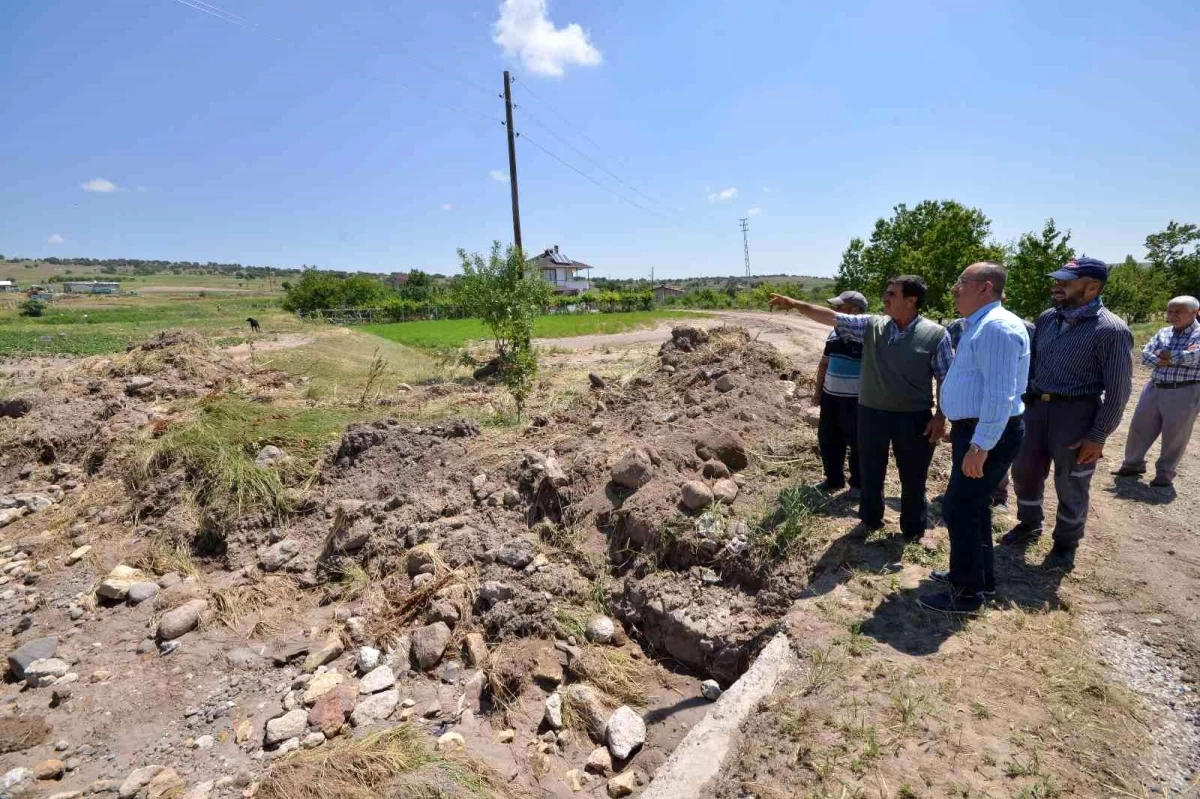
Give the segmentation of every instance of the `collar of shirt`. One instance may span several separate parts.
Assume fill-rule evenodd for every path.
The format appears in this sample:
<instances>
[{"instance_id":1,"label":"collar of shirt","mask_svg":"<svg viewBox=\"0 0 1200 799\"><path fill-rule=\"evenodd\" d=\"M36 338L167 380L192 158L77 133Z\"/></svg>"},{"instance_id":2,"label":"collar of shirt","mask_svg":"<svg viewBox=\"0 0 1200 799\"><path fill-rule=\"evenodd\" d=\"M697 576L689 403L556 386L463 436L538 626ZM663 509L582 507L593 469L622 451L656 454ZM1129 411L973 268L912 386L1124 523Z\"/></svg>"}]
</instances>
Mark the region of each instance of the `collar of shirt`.
<instances>
[{"instance_id":1,"label":"collar of shirt","mask_svg":"<svg viewBox=\"0 0 1200 799\"><path fill-rule=\"evenodd\" d=\"M1065 310L1059 309L1057 313L1059 321L1065 321L1069 323L1076 323L1086 318L1098 315L1100 310L1103 306L1102 298L1098 297L1082 306Z\"/></svg>"},{"instance_id":2,"label":"collar of shirt","mask_svg":"<svg viewBox=\"0 0 1200 799\"><path fill-rule=\"evenodd\" d=\"M990 303L982 307L965 319L966 325L969 327L979 323L987 313L1000 306L1001 302L997 300Z\"/></svg>"},{"instance_id":3,"label":"collar of shirt","mask_svg":"<svg viewBox=\"0 0 1200 799\"><path fill-rule=\"evenodd\" d=\"M894 319L889 319L888 325L890 330L888 338L889 344L911 333L922 318L921 314L918 314L902 329L897 325Z\"/></svg>"},{"instance_id":4,"label":"collar of shirt","mask_svg":"<svg viewBox=\"0 0 1200 799\"><path fill-rule=\"evenodd\" d=\"M1200 328L1200 321L1194 320L1189 326L1180 331L1175 329L1173 326L1169 328L1170 332L1167 336L1174 336L1176 335L1189 337L1196 333L1198 328Z\"/></svg>"}]
</instances>

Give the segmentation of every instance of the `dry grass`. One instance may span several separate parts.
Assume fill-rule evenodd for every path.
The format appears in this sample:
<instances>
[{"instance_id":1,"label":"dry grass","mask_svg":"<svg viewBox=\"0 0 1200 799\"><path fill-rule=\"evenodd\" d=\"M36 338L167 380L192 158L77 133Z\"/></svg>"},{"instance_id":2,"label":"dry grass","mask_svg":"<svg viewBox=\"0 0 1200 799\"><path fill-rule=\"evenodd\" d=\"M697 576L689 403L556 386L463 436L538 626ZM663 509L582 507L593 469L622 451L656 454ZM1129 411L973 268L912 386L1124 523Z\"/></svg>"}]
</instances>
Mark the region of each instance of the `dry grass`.
<instances>
[{"instance_id":1,"label":"dry grass","mask_svg":"<svg viewBox=\"0 0 1200 799\"><path fill-rule=\"evenodd\" d=\"M459 621L455 630L465 631L469 625L476 587L469 583L462 571L449 571L444 562L434 554L437 571L433 580L415 590L404 590L398 582L407 587L408 583L406 578L379 581L380 589L371 591L370 627L372 636L376 641L384 642L400 630L424 614L434 599L443 598L454 603L459 612Z\"/></svg>"},{"instance_id":2,"label":"dry grass","mask_svg":"<svg viewBox=\"0 0 1200 799\"><path fill-rule=\"evenodd\" d=\"M295 603L302 594L294 581L287 577L271 576L254 583L215 590L211 595L212 605L215 611L214 620L235 632L253 639L259 639L279 634L285 626L283 615L292 616L297 612Z\"/></svg>"},{"instance_id":3,"label":"dry grass","mask_svg":"<svg viewBox=\"0 0 1200 799\"><path fill-rule=\"evenodd\" d=\"M580 658L573 658L569 666L572 673L593 685L605 694L623 703L639 708L647 706L649 667L634 660L627 650L608 646L584 646Z\"/></svg>"}]
</instances>

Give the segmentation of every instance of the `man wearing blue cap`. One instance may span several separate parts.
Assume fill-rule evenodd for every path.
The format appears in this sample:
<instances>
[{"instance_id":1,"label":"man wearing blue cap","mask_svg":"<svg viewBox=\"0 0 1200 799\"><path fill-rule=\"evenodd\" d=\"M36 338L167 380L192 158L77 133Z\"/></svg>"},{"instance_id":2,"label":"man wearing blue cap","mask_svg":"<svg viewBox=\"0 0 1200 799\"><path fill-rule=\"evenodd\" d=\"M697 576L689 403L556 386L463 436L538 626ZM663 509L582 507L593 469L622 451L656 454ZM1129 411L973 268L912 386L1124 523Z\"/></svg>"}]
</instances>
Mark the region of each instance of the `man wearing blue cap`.
<instances>
[{"instance_id":1,"label":"man wearing blue cap","mask_svg":"<svg viewBox=\"0 0 1200 799\"><path fill-rule=\"evenodd\" d=\"M1055 282L1050 294L1055 305L1037 319L1024 441L1011 470L1018 503L1018 524L1000 540L1005 545L1028 546L1041 536L1044 516L1042 506L1045 483L1053 464L1058 505L1051 551L1044 566L1067 572L1074 567L1075 552L1084 534L1092 477L1107 438L1117 427L1131 392L1133 335L1121 319L1105 308L1100 296L1108 275L1108 266L1095 258L1078 258L1049 275Z\"/></svg>"},{"instance_id":2,"label":"man wearing blue cap","mask_svg":"<svg viewBox=\"0 0 1200 799\"><path fill-rule=\"evenodd\" d=\"M859 387L861 377L863 342L844 339L833 330L826 341L823 356L818 368L813 404L819 406L818 442L826 479L816 487L823 492L839 492L846 484L845 469L847 449L849 453L849 484L851 496L856 495L861 487L859 450L857 440L857 422ZM867 313L868 303L864 295L855 291L846 291L826 301L835 312L853 315Z\"/></svg>"}]
</instances>

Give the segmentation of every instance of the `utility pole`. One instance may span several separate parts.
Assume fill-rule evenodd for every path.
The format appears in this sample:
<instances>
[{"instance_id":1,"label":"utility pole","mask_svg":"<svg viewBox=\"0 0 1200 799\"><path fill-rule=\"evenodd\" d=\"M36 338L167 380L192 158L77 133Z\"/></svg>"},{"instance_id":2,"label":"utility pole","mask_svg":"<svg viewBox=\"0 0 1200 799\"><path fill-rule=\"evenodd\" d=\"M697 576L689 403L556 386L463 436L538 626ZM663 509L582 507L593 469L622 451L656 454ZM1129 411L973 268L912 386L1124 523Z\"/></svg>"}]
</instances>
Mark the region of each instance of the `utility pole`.
<instances>
[{"instance_id":1,"label":"utility pole","mask_svg":"<svg viewBox=\"0 0 1200 799\"><path fill-rule=\"evenodd\" d=\"M743 233L744 249L745 277L751 277L749 249L748 248L748 218L740 218L740 226Z\"/></svg>"},{"instance_id":2,"label":"utility pole","mask_svg":"<svg viewBox=\"0 0 1200 799\"><path fill-rule=\"evenodd\" d=\"M524 277L524 259L521 233L516 163L515 136L513 120L513 108L511 96L511 79L510 74L507 70L503 72L504 88L504 96L506 108L506 121L512 210L514 237L514 245L519 252L522 260L521 276Z\"/></svg>"}]
</instances>

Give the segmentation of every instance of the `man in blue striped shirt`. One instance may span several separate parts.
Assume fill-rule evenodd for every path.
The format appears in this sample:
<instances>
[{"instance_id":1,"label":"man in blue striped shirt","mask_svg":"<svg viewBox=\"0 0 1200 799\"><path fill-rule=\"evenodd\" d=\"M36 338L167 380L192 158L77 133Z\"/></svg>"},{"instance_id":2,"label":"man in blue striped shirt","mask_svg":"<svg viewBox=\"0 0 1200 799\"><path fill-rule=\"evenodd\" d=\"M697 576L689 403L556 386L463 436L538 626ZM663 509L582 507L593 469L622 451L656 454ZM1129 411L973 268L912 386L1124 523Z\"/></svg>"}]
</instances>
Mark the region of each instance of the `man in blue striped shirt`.
<instances>
[{"instance_id":1,"label":"man in blue striped shirt","mask_svg":"<svg viewBox=\"0 0 1200 799\"><path fill-rule=\"evenodd\" d=\"M1113 473L1118 476L1138 476L1146 471L1145 457L1152 444L1162 434L1160 457L1156 463L1156 475L1150 486L1165 488L1172 486L1178 464L1186 450L1200 405L1200 323L1195 318L1200 302L1193 296L1180 296L1169 301L1167 312L1168 326L1160 329L1142 351L1142 363L1153 369L1150 380L1146 383L1130 424L1123 465Z\"/></svg>"},{"instance_id":2,"label":"man in blue striped shirt","mask_svg":"<svg viewBox=\"0 0 1200 799\"><path fill-rule=\"evenodd\" d=\"M1026 438L1011 470L1018 503L1018 524L1000 540L1005 545L1028 546L1042 535L1044 486L1053 464L1058 503L1053 547L1043 566L1060 571L1073 570L1076 550L1084 534L1090 496L1090 483L1106 440L1118 426L1131 391L1133 337L1125 323L1105 308L1100 296L1108 275L1107 263L1091 258L1078 258L1048 276L1055 280L1051 293L1055 306L1038 317L1030 389L1031 404L1026 413Z\"/></svg>"},{"instance_id":3,"label":"man in blue striped shirt","mask_svg":"<svg viewBox=\"0 0 1200 799\"><path fill-rule=\"evenodd\" d=\"M845 340L833 330L825 343L824 354L818 368L813 403L819 407L818 441L826 479L816 487L823 492L839 492L846 484L845 469L847 449L849 453L849 482L851 498L856 498L861 486L859 451L857 440L857 422L859 387L861 376L863 346L861 342ZM868 305L865 296L856 291L846 291L826 301L836 312L852 315L867 313Z\"/></svg>"},{"instance_id":4,"label":"man in blue striped shirt","mask_svg":"<svg viewBox=\"0 0 1200 799\"><path fill-rule=\"evenodd\" d=\"M957 309L965 321L952 364L941 388L941 408L952 423L952 470L943 505L943 517L950 535L950 570L932 572L933 579L945 583L948 590L922 597L919 602L926 608L951 613L972 613L980 609L986 595L995 591L990 499L1019 450L1024 436L1023 399L1029 371L1030 343L1023 321L1001 306L1007 270L997 263L979 262L965 268L952 290Z\"/></svg>"}]
</instances>

